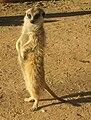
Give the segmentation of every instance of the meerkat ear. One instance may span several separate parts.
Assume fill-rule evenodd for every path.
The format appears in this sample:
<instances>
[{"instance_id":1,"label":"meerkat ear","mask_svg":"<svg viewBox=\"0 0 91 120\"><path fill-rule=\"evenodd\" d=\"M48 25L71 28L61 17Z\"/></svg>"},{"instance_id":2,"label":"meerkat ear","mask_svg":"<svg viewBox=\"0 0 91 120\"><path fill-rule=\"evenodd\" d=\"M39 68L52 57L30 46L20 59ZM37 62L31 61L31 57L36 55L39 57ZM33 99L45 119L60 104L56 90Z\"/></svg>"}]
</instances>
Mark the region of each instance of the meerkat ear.
<instances>
[{"instance_id":1,"label":"meerkat ear","mask_svg":"<svg viewBox=\"0 0 91 120\"><path fill-rule=\"evenodd\" d=\"M43 17L45 17L45 13L43 9L40 9L41 12Z\"/></svg>"},{"instance_id":2,"label":"meerkat ear","mask_svg":"<svg viewBox=\"0 0 91 120\"><path fill-rule=\"evenodd\" d=\"M27 15L27 11L26 10L24 15L26 16Z\"/></svg>"},{"instance_id":3,"label":"meerkat ear","mask_svg":"<svg viewBox=\"0 0 91 120\"><path fill-rule=\"evenodd\" d=\"M45 17L45 13L43 9L41 9L42 16Z\"/></svg>"},{"instance_id":4,"label":"meerkat ear","mask_svg":"<svg viewBox=\"0 0 91 120\"><path fill-rule=\"evenodd\" d=\"M44 18L45 16L45 12L43 10L42 15Z\"/></svg>"},{"instance_id":5,"label":"meerkat ear","mask_svg":"<svg viewBox=\"0 0 91 120\"><path fill-rule=\"evenodd\" d=\"M27 11L26 9L25 14L27 14L28 10Z\"/></svg>"}]
</instances>

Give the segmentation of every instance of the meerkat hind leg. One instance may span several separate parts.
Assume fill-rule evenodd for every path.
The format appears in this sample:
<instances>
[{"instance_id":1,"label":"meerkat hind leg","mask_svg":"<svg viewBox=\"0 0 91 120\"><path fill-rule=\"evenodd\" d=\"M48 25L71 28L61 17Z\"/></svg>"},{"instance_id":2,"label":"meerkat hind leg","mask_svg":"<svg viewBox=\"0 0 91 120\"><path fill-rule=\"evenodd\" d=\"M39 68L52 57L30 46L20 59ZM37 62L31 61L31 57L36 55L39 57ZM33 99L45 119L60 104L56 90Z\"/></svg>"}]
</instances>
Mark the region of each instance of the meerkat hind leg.
<instances>
[{"instance_id":1,"label":"meerkat hind leg","mask_svg":"<svg viewBox=\"0 0 91 120\"><path fill-rule=\"evenodd\" d=\"M30 101L34 101L34 103L31 109L32 111L36 111L38 108L39 99L39 95L38 90L33 89L35 90L34 91L30 90L29 91L30 95L32 96L28 98L24 98L26 99L24 100L29 102Z\"/></svg>"}]
</instances>

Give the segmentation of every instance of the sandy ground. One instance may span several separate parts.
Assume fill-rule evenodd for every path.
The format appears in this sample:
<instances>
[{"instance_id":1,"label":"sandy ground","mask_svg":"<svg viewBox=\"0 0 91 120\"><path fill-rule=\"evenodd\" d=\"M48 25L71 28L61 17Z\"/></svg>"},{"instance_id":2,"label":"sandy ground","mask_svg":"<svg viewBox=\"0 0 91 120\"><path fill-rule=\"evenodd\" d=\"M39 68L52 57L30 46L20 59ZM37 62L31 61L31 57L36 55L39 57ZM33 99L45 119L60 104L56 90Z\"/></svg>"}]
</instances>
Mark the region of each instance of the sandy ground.
<instances>
[{"instance_id":1,"label":"sandy ground","mask_svg":"<svg viewBox=\"0 0 91 120\"><path fill-rule=\"evenodd\" d=\"M0 120L91 120L91 0L66 0L52 1L48 0L50 1L36 2L13 3L9 4L0 4ZM23 21L23 17L26 10L37 3L44 9L47 15L46 15L44 27L45 27L46 35L45 60L45 73L46 81L50 87L58 96L62 97L66 100L68 100L68 103L63 103L59 102L51 97L48 93L44 93L43 97L39 104L39 110L35 112L31 112L31 107L33 103L32 102L26 103L24 102L24 98L29 96L29 95L25 88L25 85L18 62L17 57L17 52L15 46L15 44L20 35Z\"/></svg>"}]
</instances>

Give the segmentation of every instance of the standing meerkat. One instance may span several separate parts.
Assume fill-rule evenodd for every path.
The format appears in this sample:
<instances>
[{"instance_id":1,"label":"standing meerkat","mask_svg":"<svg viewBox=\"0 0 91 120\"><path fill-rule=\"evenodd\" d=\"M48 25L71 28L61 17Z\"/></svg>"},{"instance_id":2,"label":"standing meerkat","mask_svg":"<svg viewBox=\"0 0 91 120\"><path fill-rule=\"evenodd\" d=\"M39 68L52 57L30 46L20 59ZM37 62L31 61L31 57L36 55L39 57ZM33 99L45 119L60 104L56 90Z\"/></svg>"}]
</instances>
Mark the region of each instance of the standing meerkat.
<instances>
[{"instance_id":1,"label":"standing meerkat","mask_svg":"<svg viewBox=\"0 0 91 120\"><path fill-rule=\"evenodd\" d=\"M18 52L18 55L19 61L22 71L25 80L26 86L26 88L30 94L31 97L27 98L25 98L25 101L30 101L34 100L34 104L33 105L32 110L37 110L38 106L39 98L41 91L45 89L46 90L56 99L63 102L65 101L63 99L58 97L48 86L45 81L44 68L44 54L45 36L45 32L43 26L45 13L44 12L42 9L36 7L34 8L28 9L24 18L24 22L21 35L16 44L16 48Z\"/></svg>"}]
</instances>

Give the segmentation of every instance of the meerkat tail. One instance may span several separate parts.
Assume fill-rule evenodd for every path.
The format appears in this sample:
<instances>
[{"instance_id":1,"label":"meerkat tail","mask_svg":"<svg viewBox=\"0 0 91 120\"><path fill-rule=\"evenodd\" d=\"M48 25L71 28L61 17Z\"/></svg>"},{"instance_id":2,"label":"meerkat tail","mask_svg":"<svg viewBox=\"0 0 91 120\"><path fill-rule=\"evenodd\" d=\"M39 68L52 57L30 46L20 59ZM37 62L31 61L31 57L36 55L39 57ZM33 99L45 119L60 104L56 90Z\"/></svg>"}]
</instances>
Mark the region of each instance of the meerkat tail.
<instances>
[{"instance_id":1,"label":"meerkat tail","mask_svg":"<svg viewBox=\"0 0 91 120\"><path fill-rule=\"evenodd\" d=\"M46 89L49 93L50 94L56 99L62 102L66 102L66 101L59 97L50 89L46 83L44 85L45 91Z\"/></svg>"}]
</instances>

